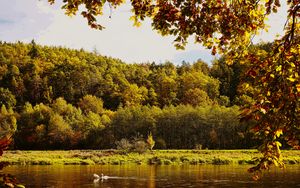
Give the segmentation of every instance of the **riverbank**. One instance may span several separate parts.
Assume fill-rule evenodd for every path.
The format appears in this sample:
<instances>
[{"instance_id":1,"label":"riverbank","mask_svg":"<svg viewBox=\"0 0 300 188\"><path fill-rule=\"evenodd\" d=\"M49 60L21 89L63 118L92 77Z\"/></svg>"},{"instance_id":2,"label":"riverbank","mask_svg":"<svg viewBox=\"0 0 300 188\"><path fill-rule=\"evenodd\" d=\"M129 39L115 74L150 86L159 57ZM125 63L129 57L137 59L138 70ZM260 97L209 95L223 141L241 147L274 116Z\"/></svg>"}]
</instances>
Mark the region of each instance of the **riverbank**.
<instances>
[{"instance_id":1,"label":"riverbank","mask_svg":"<svg viewBox=\"0 0 300 188\"><path fill-rule=\"evenodd\" d=\"M113 165L132 164L167 165L191 164L193 165L202 164L222 165L231 164L254 164L253 158L262 156L255 150L159 150L149 151L143 154L133 153L124 154L120 151L114 150L81 150L59 151L5 151L3 155L0 158L0 162L6 162L13 165L93 165L97 164L102 165L109 164ZM300 151L290 150L282 151L285 163L288 164L300 164Z\"/></svg>"}]
</instances>

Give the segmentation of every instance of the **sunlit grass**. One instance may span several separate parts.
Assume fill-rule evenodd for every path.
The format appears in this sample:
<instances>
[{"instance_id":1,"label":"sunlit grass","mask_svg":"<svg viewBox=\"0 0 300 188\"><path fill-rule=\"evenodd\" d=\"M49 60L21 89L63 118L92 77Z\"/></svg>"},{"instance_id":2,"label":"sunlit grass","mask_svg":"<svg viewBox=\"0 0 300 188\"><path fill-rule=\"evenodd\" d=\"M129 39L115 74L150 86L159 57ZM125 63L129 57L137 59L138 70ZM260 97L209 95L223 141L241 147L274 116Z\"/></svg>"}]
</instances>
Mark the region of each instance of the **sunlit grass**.
<instances>
[{"instance_id":1,"label":"sunlit grass","mask_svg":"<svg viewBox=\"0 0 300 188\"><path fill-rule=\"evenodd\" d=\"M4 155L0 159L0 161L7 162L11 164L26 165L92 165L96 164L101 165L110 164L114 165L131 164L136 164L143 165L141 164L154 165L172 165L189 164L193 165L204 164L222 165L237 164L241 165L246 164L254 164L252 159L255 157L260 157L260 153L255 150L159 150L149 151L143 154L131 153L124 154L123 152L116 150L72 150L70 151L5 151ZM283 152L284 160L286 164L300 164L300 151L288 150Z\"/></svg>"}]
</instances>

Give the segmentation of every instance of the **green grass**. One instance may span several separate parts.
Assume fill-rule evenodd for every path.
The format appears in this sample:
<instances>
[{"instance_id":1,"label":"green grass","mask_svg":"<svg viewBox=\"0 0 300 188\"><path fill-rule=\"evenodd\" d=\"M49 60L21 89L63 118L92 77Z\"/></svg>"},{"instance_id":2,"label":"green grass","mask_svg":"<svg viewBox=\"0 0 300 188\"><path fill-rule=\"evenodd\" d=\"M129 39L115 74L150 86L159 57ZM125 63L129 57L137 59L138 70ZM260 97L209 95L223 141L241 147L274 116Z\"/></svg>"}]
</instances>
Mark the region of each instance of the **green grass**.
<instances>
[{"instance_id":1,"label":"green grass","mask_svg":"<svg viewBox=\"0 0 300 188\"><path fill-rule=\"evenodd\" d=\"M5 151L2 157L0 157L0 161L10 163L8 164L27 165L54 165L58 164L63 165L93 165L98 164L102 165L109 164L116 165L133 164L164 165L170 165L189 164L193 165L204 164L222 165L235 164L254 164L252 158L262 156L255 150L161 150L149 151L143 154L133 153L124 154L120 151L114 150L72 150L70 151ZM285 164L300 164L300 151L290 150L282 151L284 158Z\"/></svg>"}]
</instances>

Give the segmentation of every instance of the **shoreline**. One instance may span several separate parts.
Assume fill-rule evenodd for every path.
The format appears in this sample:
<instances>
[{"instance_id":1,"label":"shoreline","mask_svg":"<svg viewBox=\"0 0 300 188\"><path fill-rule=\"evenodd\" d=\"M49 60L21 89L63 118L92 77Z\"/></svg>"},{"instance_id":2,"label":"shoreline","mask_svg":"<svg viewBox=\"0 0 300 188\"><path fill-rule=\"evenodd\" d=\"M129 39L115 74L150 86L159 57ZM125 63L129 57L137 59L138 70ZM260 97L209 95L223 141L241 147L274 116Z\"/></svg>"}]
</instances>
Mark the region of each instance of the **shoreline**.
<instances>
[{"instance_id":1,"label":"shoreline","mask_svg":"<svg viewBox=\"0 0 300 188\"><path fill-rule=\"evenodd\" d=\"M31 151L9 150L4 152L3 156L0 157L0 162L4 162L10 165L108 165L123 165L127 164L148 165L179 165L183 164L198 165L202 165L206 164L211 165L228 165L232 164L243 165L255 165L253 158L262 156L257 150L158 150L148 151L142 154L134 153L124 153L123 151L115 150L63 150ZM300 151L296 150L283 150L282 153L285 164L290 165L300 165Z\"/></svg>"}]
</instances>

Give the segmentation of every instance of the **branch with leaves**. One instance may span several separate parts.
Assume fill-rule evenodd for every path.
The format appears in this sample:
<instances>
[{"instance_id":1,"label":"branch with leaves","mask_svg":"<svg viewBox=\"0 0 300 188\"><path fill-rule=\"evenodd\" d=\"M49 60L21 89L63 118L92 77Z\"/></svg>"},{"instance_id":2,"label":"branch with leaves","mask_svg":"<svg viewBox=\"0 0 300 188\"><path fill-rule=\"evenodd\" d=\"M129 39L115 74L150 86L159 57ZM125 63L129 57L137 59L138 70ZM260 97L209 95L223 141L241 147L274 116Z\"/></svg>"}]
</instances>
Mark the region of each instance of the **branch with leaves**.
<instances>
[{"instance_id":1,"label":"branch with leaves","mask_svg":"<svg viewBox=\"0 0 300 188\"><path fill-rule=\"evenodd\" d=\"M248 73L248 75L254 78L257 87L256 100L256 104L251 107L244 110L243 120L254 119L259 123L251 130L264 141L259 148L263 155L258 161L258 165L248 170L255 173L254 177L256 180L264 169L269 169L272 164L281 168L285 168L280 150L281 145L280 140L284 140L295 149L300 149L299 141L300 137L300 64L299 58L300 50L299 46L300 42L299 7L299 2L294 1L289 4L290 6L288 19L285 34L281 39L275 41L273 45L273 51L262 59L258 58L256 54L252 54L247 57L252 59L252 66Z\"/></svg>"}]
</instances>

